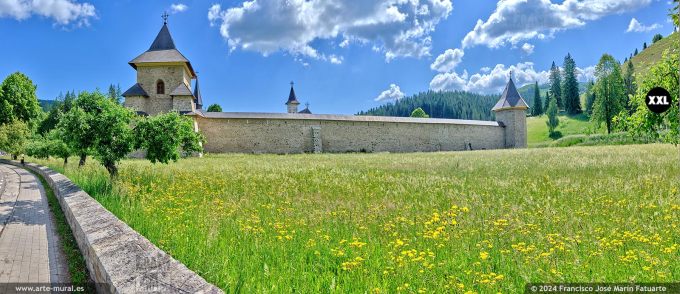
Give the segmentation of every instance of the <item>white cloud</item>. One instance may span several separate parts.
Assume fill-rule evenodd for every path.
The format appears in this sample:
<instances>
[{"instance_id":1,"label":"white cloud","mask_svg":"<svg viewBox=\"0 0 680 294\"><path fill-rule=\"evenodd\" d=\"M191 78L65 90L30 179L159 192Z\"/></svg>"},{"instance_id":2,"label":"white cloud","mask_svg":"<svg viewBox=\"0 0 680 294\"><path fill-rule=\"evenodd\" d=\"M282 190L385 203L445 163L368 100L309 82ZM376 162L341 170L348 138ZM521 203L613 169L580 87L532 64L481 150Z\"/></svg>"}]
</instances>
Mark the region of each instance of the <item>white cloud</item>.
<instances>
[{"instance_id":1,"label":"white cloud","mask_svg":"<svg viewBox=\"0 0 680 294\"><path fill-rule=\"evenodd\" d=\"M626 33L635 32L646 32L651 31L657 29L661 27L659 24L655 23L651 25L647 26L646 26L639 22L636 18L632 18L626 31Z\"/></svg>"},{"instance_id":2,"label":"white cloud","mask_svg":"<svg viewBox=\"0 0 680 294\"><path fill-rule=\"evenodd\" d=\"M344 58L343 57L339 57L335 55L331 55L328 57L328 61L334 64L342 64Z\"/></svg>"},{"instance_id":3,"label":"white cloud","mask_svg":"<svg viewBox=\"0 0 680 294\"><path fill-rule=\"evenodd\" d=\"M527 55L531 55L534 51L535 46L531 44L527 43L524 43L521 48Z\"/></svg>"},{"instance_id":4,"label":"white cloud","mask_svg":"<svg viewBox=\"0 0 680 294\"><path fill-rule=\"evenodd\" d=\"M96 17L95 7L89 3L78 3L71 0L0 0L0 18L5 17L10 17L19 20L23 20L29 18L33 15L37 15L53 19L56 24L63 25L74 23L78 26L85 26L89 25L89 20Z\"/></svg>"},{"instance_id":5,"label":"white cloud","mask_svg":"<svg viewBox=\"0 0 680 294\"><path fill-rule=\"evenodd\" d=\"M549 79L549 70L542 71L536 70L532 62L525 62L514 65L507 66L503 64L498 64L492 69L485 67L481 68L479 73L470 75L465 70L461 76L455 72L441 73L436 75L430 82L430 89L437 91L452 91L457 90L488 94L497 94L502 92L507 83L511 71L513 79L517 87L536 82L543 84L547 83ZM576 68L578 82L586 82L594 79L595 66L590 66L585 68Z\"/></svg>"},{"instance_id":6,"label":"white cloud","mask_svg":"<svg viewBox=\"0 0 680 294\"><path fill-rule=\"evenodd\" d=\"M447 72L451 71L461 62L464 55L464 51L460 49L447 49L443 54L439 55L431 65L430 68L433 70L440 72Z\"/></svg>"},{"instance_id":7,"label":"white cloud","mask_svg":"<svg viewBox=\"0 0 680 294\"><path fill-rule=\"evenodd\" d=\"M509 43L515 45L520 42L536 38L543 39L552 36L555 32L566 29L585 25L588 21L592 21L611 14L618 14L630 11L649 5L653 0L566 0L558 5L548 0L506 0L498 2L495 10L486 21L479 19L473 30L464 37L462 43L464 48L482 45L492 48L497 48Z\"/></svg>"},{"instance_id":8,"label":"white cloud","mask_svg":"<svg viewBox=\"0 0 680 294\"><path fill-rule=\"evenodd\" d=\"M486 73L482 72L470 75L465 71L461 76L454 72L446 73L442 73L435 76L430 83L430 89L437 91L442 90L458 90L489 94L501 93L507 83L511 70L512 72L514 81L519 86L537 81L542 84L548 81L548 71L535 71L533 62L525 62L509 66L502 64L498 64L492 69Z\"/></svg>"},{"instance_id":9,"label":"white cloud","mask_svg":"<svg viewBox=\"0 0 680 294\"><path fill-rule=\"evenodd\" d=\"M338 38L365 43L370 43L389 60L399 57L422 57L430 55L431 41L430 35L440 21L448 16L453 8L451 0L382 0L360 1L330 0L251 0L234 7L224 9L218 4L213 5L207 14L211 25L219 25L222 37L227 40L230 50L237 49L255 51L265 55L280 51L316 59L324 59L325 55L311 45L316 41L334 41ZM346 47L350 42L339 43Z\"/></svg>"},{"instance_id":10,"label":"white cloud","mask_svg":"<svg viewBox=\"0 0 680 294\"><path fill-rule=\"evenodd\" d=\"M580 82L587 82L593 80L595 80L595 66L588 66L590 67L582 68L584 69L576 67L577 79Z\"/></svg>"},{"instance_id":11,"label":"white cloud","mask_svg":"<svg viewBox=\"0 0 680 294\"><path fill-rule=\"evenodd\" d=\"M170 7L172 13L178 13L186 11L188 8L188 6L182 3L178 3L176 4L172 4Z\"/></svg>"},{"instance_id":12,"label":"white cloud","mask_svg":"<svg viewBox=\"0 0 680 294\"><path fill-rule=\"evenodd\" d=\"M381 93L376 99L375 97L375 101L385 101L383 100L392 101L402 99L405 95L400 89L400 87L394 84L390 84L389 89L386 90L382 92Z\"/></svg>"}]
</instances>

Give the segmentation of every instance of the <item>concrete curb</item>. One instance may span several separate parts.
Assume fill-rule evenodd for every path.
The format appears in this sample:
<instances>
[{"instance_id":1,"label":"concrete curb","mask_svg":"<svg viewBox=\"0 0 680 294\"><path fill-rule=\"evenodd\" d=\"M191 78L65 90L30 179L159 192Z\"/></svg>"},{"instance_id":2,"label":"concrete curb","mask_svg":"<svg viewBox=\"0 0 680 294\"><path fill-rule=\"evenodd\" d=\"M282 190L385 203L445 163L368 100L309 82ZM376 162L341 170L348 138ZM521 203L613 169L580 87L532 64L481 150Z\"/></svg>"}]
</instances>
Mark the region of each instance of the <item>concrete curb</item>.
<instances>
[{"instance_id":1,"label":"concrete curb","mask_svg":"<svg viewBox=\"0 0 680 294\"><path fill-rule=\"evenodd\" d=\"M102 206L98 202L63 175L43 166L30 163L23 165L16 161L0 159L0 163L4 163L29 169L41 175L52 189L58 199L81 252L84 256L90 274L96 285L98 293L222 293L220 289L211 284L160 249L120 220Z\"/></svg>"}]
</instances>

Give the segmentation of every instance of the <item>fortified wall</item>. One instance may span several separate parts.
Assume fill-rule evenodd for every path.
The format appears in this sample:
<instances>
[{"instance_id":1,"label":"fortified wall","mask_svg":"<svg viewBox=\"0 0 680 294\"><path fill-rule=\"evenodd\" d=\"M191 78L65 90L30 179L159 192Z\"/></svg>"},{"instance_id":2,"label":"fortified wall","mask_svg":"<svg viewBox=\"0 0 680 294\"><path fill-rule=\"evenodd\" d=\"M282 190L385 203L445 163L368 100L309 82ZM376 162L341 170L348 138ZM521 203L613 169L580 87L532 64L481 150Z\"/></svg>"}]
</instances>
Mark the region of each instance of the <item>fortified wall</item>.
<instances>
[{"instance_id":1,"label":"fortified wall","mask_svg":"<svg viewBox=\"0 0 680 294\"><path fill-rule=\"evenodd\" d=\"M220 113L202 112L194 114L199 130L207 138L204 147L206 152L214 153L231 152L265 153L340 152L418 152L493 149L505 148L505 128L498 122L484 121L362 116L334 115L255 113Z\"/></svg>"},{"instance_id":2,"label":"fortified wall","mask_svg":"<svg viewBox=\"0 0 680 294\"><path fill-rule=\"evenodd\" d=\"M166 21L149 49L128 63L137 71L137 82L124 93L125 105L140 115L153 115L175 111L193 117L196 131L201 132L206 137L205 151L212 153L258 153L351 152L417 152L520 148L526 147L526 111L528 107L517 90L511 77L497 104L490 110L495 112L497 121L485 121L391 117L312 114L308 107L298 112L299 102L296 97L292 82L286 106L286 113L258 113L206 112L202 110L202 99L196 74L189 60L177 50ZM195 85L192 93L192 82L195 78Z\"/></svg>"}]
</instances>

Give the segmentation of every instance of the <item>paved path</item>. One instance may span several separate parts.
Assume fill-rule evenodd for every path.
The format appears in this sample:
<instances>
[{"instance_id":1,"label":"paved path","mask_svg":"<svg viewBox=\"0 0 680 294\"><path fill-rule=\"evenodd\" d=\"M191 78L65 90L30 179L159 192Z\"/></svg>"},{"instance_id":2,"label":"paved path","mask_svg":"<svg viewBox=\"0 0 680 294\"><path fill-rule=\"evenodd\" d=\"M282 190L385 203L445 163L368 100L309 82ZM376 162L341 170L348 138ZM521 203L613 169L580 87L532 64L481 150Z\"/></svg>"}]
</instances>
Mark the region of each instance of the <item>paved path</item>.
<instances>
[{"instance_id":1,"label":"paved path","mask_svg":"<svg viewBox=\"0 0 680 294\"><path fill-rule=\"evenodd\" d=\"M49 208L44 189L36 176L23 169L8 165L0 164L0 294L10 290L2 287L9 287L6 283L66 283L70 282L67 265L60 245L53 218Z\"/></svg>"}]
</instances>

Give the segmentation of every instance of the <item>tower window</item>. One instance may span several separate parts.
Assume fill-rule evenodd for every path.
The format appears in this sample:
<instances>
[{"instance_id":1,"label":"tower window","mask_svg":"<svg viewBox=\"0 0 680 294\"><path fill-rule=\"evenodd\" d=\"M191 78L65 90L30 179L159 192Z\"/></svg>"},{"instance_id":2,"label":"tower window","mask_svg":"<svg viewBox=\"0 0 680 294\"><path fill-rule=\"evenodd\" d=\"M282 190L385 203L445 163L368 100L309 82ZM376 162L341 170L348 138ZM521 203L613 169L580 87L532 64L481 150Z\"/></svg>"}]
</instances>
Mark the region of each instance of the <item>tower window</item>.
<instances>
[{"instance_id":1,"label":"tower window","mask_svg":"<svg viewBox=\"0 0 680 294\"><path fill-rule=\"evenodd\" d=\"M162 80L158 80L156 86L157 90L157 94L165 94L165 89L164 82Z\"/></svg>"}]
</instances>

